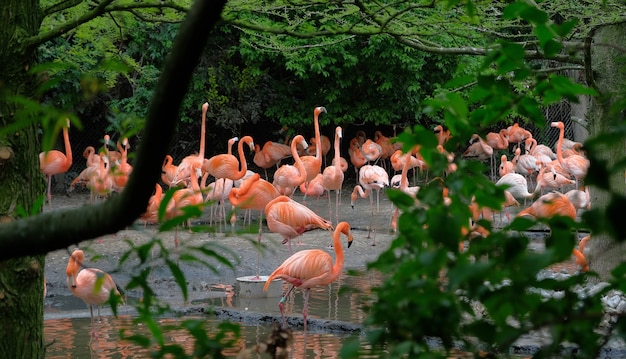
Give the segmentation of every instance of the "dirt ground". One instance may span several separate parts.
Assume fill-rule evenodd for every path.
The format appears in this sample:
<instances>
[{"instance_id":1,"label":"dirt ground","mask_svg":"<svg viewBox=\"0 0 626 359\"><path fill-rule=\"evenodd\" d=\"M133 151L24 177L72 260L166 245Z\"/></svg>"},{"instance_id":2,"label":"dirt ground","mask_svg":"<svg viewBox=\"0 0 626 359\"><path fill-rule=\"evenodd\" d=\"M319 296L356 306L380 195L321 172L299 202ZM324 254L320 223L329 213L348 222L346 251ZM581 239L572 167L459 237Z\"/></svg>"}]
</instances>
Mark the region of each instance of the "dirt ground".
<instances>
[{"instance_id":1,"label":"dirt ground","mask_svg":"<svg viewBox=\"0 0 626 359\"><path fill-rule=\"evenodd\" d=\"M190 300L206 298L208 292L224 286L235 285L237 277L256 275L268 275L290 255L289 246L282 244L282 237L268 231L267 227L263 227L262 240L263 248L260 252L254 244L257 239L257 233L243 233L247 227L243 225L243 212L239 213L234 233L230 225L215 226L217 231L208 231L211 208L205 208L204 215L191 223L201 231L193 233L186 229L178 229L179 248L174 248L174 232L157 233L157 226L146 226L138 220L133 227L114 234L82 242L77 245L86 252L86 266L96 267L109 272L120 286L125 287L132 275L140 270L136 256L132 256L122 267L118 268L119 259L133 246L139 246L157 238L161 240L166 249L171 251L173 258L182 258L186 253L199 254L191 248L205 245L223 255L234 263L233 269L211 258L201 257L214 267L214 271L201 264L177 260L185 275L188 283ZM351 224L354 240L350 249L345 249L345 262L344 269L365 269L367 263L373 261L389 244L393 237L390 227L392 208L391 203L381 191L379 212L373 214L368 199L359 199L353 210L350 205L349 191L344 189L339 212L339 221L347 221ZM46 257L45 273L47 282L48 300L54 301L54 296L68 296L65 269L70 253L75 247L50 252ZM180 291L169 269L158 256L159 250L154 248L150 264L153 268L150 280L154 290L160 298L173 302L182 301ZM325 248L330 251L331 233L318 229L306 232L292 243L294 251L313 248ZM89 203L88 192L75 192L70 195L58 194L53 197L51 210L81 206ZM323 217L329 218L329 198L314 199L308 198L306 204ZM252 223L258 223L259 213L252 213ZM126 295L139 297L140 293L131 291ZM297 192L293 199L302 200L302 194ZM333 208L335 199L334 192L331 196ZM370 225L375 231L367 231Z\"/></svg>"},{"instance_id":2,"label":"dirt ground","mask_svg":"<svg viewBox=\"0 0 626 359\"><path fill-rule=\"evenodd\" d=\"M206 299L211 291L219 290L223 294L224 288L234 288L238 277L269 274L291 254L289 246L281 244L283 238L271 232L264 225L262 236L262 251L256 247L257 233L245 233L244 212L238 213L235 233L230 224L214 225L214 230L209 230L211 208L205 208L203 216L192 222L197 231L193 233L186 229L179 229L176 235L173 231L157 234L157 226L145 226L138 220L133 227L114 234L82 242L78 244L86 253L86 266L96 267L111 273L117 284L124 288L133 274L141 270L135 255L122 266L118 268L119 259L133 246L137 247L156 238L161 240L164 246L177 261L186 277L189 289L189 300ZM353 209L350 205L350 194L354 184L346 183L344 187L339 210L339 221L348 221L351 225L354 241L351 247L345 250L344 271L348 269L362 270L385 250L394 237L391 227L392 204L381 191L379 209L377 212L375 196L372 207L368 200L359 198ZM159 250L157 245L149 257L149 264L152 268L150 280L153 289L160 298L175 303L182 303L182 297L174 278L162 259L158 258ZM75 247L50 252L46 257L47 300L54 301L54 296L68 296L65 270L70 253ZM318 229L306 232L292 242L293 251L314 248L325 248L330 252L331 233ZM212 266L213 270L204 265L177 259L187 254L199 254L191 248L205 246L225 256L234 265L232 269L213 258L201 257ZM53 195L52 210L89 204L89 192L73 192L70 196L59 194ZM308 198L305 204L320 215L336 223L334 213L329 215L329 198ZM536 240L530 244L540 251L543 244L543 233L535 233ZM573 261L557 269L574 272L576 267ZM252 212L252 223L258 223L259 212ZM142 293L131 291L126 294L131 297L139 298ZM174 235L178 236L180 247L174 248ZM296 192L294 199L301 201L303 196L300 192ZM333 208L335 197L333 192L330 201Z\"/></svg>"}]
</instances>

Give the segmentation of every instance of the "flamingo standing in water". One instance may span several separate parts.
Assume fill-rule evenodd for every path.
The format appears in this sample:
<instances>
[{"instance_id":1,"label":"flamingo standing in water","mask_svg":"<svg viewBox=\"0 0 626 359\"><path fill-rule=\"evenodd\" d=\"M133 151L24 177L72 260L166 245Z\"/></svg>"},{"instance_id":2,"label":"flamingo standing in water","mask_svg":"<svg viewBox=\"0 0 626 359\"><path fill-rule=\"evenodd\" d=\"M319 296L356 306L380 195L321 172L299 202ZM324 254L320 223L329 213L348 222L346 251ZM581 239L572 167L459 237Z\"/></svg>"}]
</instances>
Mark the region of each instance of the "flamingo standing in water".
<instances>
[{"instance_id":1,"label":"flamingo standing in water","mask_svg":"<svg viewBox=\"0 0 626 359\"><path fill-rule=\"evenodd\" d=\"M421 187L417 186L409 187L408 176L407 178L408 169L410 166L410 162L407 158L412 157L411 151L403 155L406 158L400 175L396 175L392 178L391 183L391 187L398 189L415 198L420 188ZM391 222L391 226L394 232L397 230L397 221L399 214L399 208L395 207L392 217Z\"/></svg>"},{"instance_id":2,"label":"flamingo standing in water","mask_svg":"<svg viewBox=\"0 0 626 359\"><path fill-rule=\"evenodd\" d=\"M344 178L344 174L341 166L340 145L340 141L342 137L342 127L337 126L335 130L334 143L334 156L333 165L325 168L322 174L322 182L324 189L329 192L329 217L332 217L332 209L330 197L330 191L335 191L336 195L336 222L338 222L338 213L339 199L341 194L341 190Z\"/></svg>"},{"instance_id":3,"label":"flamingo standing in water","mask_svg":"<svg viewBox=\"0 0 626 359\"><path fill-rule=\"evenodd\" d=\"M362 188L369 191L375 190L377 195L377 213L379 210L379 191L384 188L389 186L389 177L386 171L382 167L375 165L363 165L359 171L359 182ZM370 197L370 205L374 206L373 205L373 198Z\"/></svg>"},{"instance_id":4,"label":"flamingo standing in water","mask_svg":"<svg viewBox=\"0 0 626 359\"><path fill-rule=\"evenodd\" d=\"M368 227L368 238L370 238L372 228L371 224L374 216L373 202L373 198L370 196L372 191L375 190L377 199L377 208L376 213L380 212L379 203L379 193L381 189L389 186L389 178L387 172L382 167L375 165L363 165L359 172L359 181L360 185L355 186L351 196L351 205L354 209L354 204L357 198L357 194L364 198L370 197L370 206L371 214L369 218L370 221ZM376 245L374 235L372 246Z\"/></svg>"},{"instance_id":5,"label":"flamingo standing in water","mask_svg":"<svg viewBox=\"0 0 626 359\"><path fill-rule=\"evenodd\" d=\"M575 179L576 183L576 187L578 188L578 180L582 179L586 176L588 169L590 165L590 161L586 158L578 154L574 154L564 158L562 152L562 146L564 138L564 126L563 122L552 122L551 126L559 129L559 138L557 142L557 160L561 165L564 170L572 175Z\"/></svg>"},{"instance_id":6,"label":"flamingo standing in water","mask_svg":"<svg viewBox=\"0 0 626 359\"><path fill-rule=\"evenodd\" d=\"M319 249L314 249L298 251L283 262L267 279L264 286L264 291L267 291L271 282L275 279L283 279L292 285L285 295L282 296L279 302L279 306L284 326L286 325L284 313L284 304L288 296L295 287L304 290L303 319L305 332L307 327L307 314L309 297L311 288L328 285L337 279L343 270L344 260L344 254L341 242L341 234L344 234L347 238L349 249L353 240L349 223L342 222L337 225L333 235L333 246L336 258L334 264L331 255L324 251Z\"/></svg>"},{"instance_id":7,"label":"flamingo standing in water","mask_svg":"<svg viewBox=\"0 0 626 359\"><path fill-rule=\"evenodd\" d=\"M43 174L47 176L47 197L49 206L51 206L51 181L53 175L64 173L68 171L72 164L72 153L68 130L70 126L70 120L66 118L66 126L64 126L62 130L64 141L65 153L58 150L52 150L40 153L39 155L40 169Z\"/></svg>"},{"instance_id":8,"label":"flamingo standing in water","mask_svg":"<svg viewBox=\"0 0 626 359\"><path fill-rule=\"evenodd\" d=\"M294 188L298 186L306 181L306 170L300 156L298 155L297 144L301 143L304 148L309 147L302 135L298 135L293 138L291 145L291 152L296 164L292 165L284 164L274 173L273 184L281 195L291 196L293 194Z\"/></svg>"},{"instance_id":9,"label":"flamingo standing in water","mask_svg":"<svg viewBox=\"0 0 626 359\"><path fill-rule=\"evenodd\" d=\"M107 302L112 295L122 298L121 297L120 291L110 275L99 269L93 268L84 268L83 265L85 259L84 252L79 249L75 249L71 255L66 268L67 282L69 288L74 296L78 297L86 303L90 310L92 329L92 336L96 336L96 331L93 312L93 306L96 305L98 310L98 318L100 318L100 309L101 305Z\"/></svg>"},{"instance_id":10,"label":"flamingo standing in water","mask_svg":"<svg viewBox=\"0 0 626 359\"><path fill-rule=\"evenodd\" d=\"M304 232L316 228L326 229L328 230L333 228L332 223L318 215L307 207L293 200L287 196L282 195L277 197L268 203L265 208L268 229L273 232L283 235L283 244L288 243L291 252L291 240L299 236Z\"/></svg>"},{"instance_id":11,"label":"flamingo standing in water","mask_svg":"<svg viewBox=\"0 0 626 359\"><path fill-rule=\"evenodd\" d=\"M308 187L308 183L314 179L321 170L322 161L321 154L322 149L321 142L321 138L319 126L319 116L322 112L326 113L326 108L321 106L314 109L314 122L315 138L317 145L315 151L315 156L302 156L301 159L305 169L306 173L306 177L305 186ZM306 193L305 195L305 201L306 199Z\"/></svg>"}]
</instances>

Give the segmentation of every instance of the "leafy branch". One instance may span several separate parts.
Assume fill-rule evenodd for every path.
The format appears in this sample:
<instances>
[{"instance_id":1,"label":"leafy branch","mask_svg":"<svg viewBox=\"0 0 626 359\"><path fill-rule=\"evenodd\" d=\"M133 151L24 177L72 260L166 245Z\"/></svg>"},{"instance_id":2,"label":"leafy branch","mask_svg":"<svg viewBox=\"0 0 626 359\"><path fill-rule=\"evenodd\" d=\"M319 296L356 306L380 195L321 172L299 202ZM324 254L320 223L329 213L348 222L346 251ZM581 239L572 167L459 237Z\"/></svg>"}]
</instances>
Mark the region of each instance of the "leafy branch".
<instances>
[{"instance_id":1,"label":"leafy branch","mask_svg":"<svg viewBox=\"0 0 626 359\"><path fill-rule=\"evenodd\" d=\"M118 231L133 223L145 210L153 188L160 175L162 162L171 141L179 115L179 108L188 89L192 74L205 47L195 45L198 43L205 44L212 28L218 20L225 1L217 2L197 1L180 28L151 101L144 130L144 138L137 151L137 162L124 190L119 196L112 197L104 203L60 211L44 212L38 215L0 225L0 259L5 259L45 253L58 249L64 248L85 238L93 238Z\"/></svg>"},{"instance_id":2,"label":"leafy branch","mask_svg":"<svg viewBox=\"0 0 626 359\"><path fill-rule=\"evenodd\" d=\"M119 4L111 4L116 0L106 0L99 3L98 6L92 8L81 16L70 20L46 32L42 32L23 41L24 46L37 46L54 39L106 13L121 12L129 12L135 15L138 13L134 10L145 9L171 9L181 13L185 13L190 9L180 5L173 1L158 1L137 3ZM79 5L82 1L77 2L62 2L44 10L44 14L51 15L57 12L66 10L74 6Z\"/></svg>"}]
</instances>

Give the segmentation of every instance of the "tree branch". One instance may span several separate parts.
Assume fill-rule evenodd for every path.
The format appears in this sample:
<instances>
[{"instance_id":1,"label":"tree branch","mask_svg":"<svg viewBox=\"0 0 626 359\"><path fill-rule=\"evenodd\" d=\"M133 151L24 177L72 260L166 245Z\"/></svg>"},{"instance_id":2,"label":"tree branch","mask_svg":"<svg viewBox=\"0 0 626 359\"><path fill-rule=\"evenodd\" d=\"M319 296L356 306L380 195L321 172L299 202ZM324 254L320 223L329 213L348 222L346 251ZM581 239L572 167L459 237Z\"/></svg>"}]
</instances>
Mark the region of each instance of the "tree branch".
<instances>
[{"instance_id":1,"label":"tree branch","mask_svg":"<svg viewBox=\"0 0 626 359\"><path fill-rule=\"evenodd\" d=\"M168 8L184 13L189 10L185 7L181 6L172 1L164 2L160 1L124 4L118 5L110 5L115 0L104 0L95 7L78 18L70 20L63 24L49 31L41 33L35 36L25 39L23 43L25 47L32 46L38 46L80 26L106 13L127 11L131 12L138 9L159 8L163 9Z\"/></svg>"},{"instance_id":2,"label":"tree branch","mask_svg":"<svg viewBox=\"0 0 626 359\"><path fill-rule=\"evenodd\" d=\"M98 205L86 205L78 208L46 212L33 216L0 225L0 261L21 256L43 254L89 239L116 232L133 223L146 209L148 201L160 176L162 162L170 145L179 115L179 108L188 89L192 73L198 62L210 32L219 19L225 0L214 1L198 0L189 12L175 40L158 83L149 107L144 135L137 152L136 162L128 183L122 193Z\"/></svg>"},{"instance_id":3,"label":"tree branch","mask_svg":"<svg viewBox=\"0 0 626 359\"><path fill-rule=\"evenodd\" d=\"M59 2L43 9L42 12L44 16L48 16L54 13L62 11L78 5L83 2L81 1L83 0L63 0Z\"/></svg>"}]
</instances>

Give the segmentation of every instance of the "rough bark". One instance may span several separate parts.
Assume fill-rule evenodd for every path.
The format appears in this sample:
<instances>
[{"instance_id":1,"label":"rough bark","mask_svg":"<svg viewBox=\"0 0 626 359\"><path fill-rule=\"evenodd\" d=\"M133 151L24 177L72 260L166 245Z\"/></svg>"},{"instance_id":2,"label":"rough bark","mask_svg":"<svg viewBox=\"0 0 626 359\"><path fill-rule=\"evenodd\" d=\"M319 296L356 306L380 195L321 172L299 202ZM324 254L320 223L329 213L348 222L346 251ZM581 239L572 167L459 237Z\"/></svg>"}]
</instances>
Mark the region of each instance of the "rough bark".
<instances>
[{"instance_id":1,"label":"rough bark","mask_svg":"<svg viewBox=\"0 0 626 359\"><path fill-rule=\"evenodd\" d=\"M623 46L623 40L626 36L626 24L617 24L598 28L593 37L593 46L589 54L594 86L600 95L593 99L589 114L590 130L592 135L611 132L613 126L625 123L625 111L614 111L614 105L624 100L624 90L626 86L626 71L623 67L626 63L626 50ZM599 272L601 281L610 278L610 271L623 261L626 245L617 243L607 235L603 234L592 235L592 239L589 243L591 265L593 270ZM623 159L626 152L626 145L623 141L621 144L606 146L600 154L594 154L611 166L617 161ZM596 188L592 188L592 206L604 211L609 203L610 193ZM624 196L625 185L623 173L612 175L609 180L612 190Z\"/></svg>"},{"instance_id":2,"label":"rough bark","mask_svg":"<svg viewBox=\"0 0 626 359\"><path fill-rule=\"evenodd\" d=\"M44 255L35 255L0 262L0 357L9 358L40 358L44 357L43 315ZM4 155L0 167L0 222L10 222L15 219L17 208L31 212L37 198L44 193L44 179L38 168L38 149L40 148L35 125L31 125L0 138L0 146ZM23 46L21 40L38 32L42 19L38 0L6 0L0 8L0 55L1 70L0 75L0 87L5 95L32 95L36 80L27 72L36 62L36 49ZM0 100L0 127L6 127L14 122L15 108Z\"/></svg>"}]
</instances>

